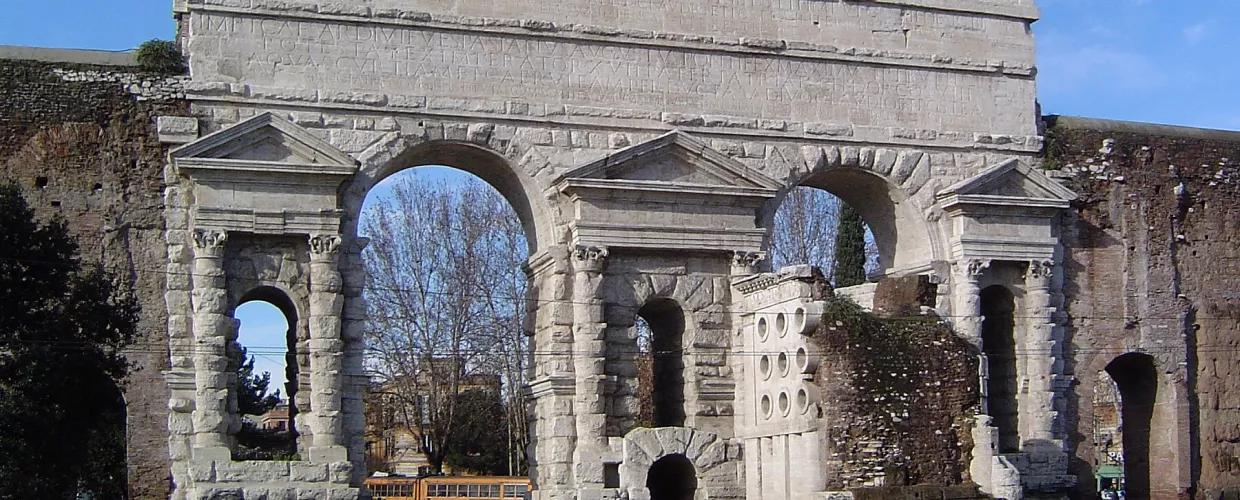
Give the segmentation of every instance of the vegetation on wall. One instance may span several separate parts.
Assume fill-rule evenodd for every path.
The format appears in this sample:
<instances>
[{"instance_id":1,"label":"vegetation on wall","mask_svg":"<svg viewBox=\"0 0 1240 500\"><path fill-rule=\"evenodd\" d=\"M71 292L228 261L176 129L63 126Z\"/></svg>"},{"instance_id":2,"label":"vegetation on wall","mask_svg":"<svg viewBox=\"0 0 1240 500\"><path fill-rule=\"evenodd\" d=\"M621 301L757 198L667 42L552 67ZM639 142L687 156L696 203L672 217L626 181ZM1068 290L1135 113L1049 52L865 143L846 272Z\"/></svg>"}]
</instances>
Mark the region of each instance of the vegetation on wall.
<instances>
[{"instance_id":1,"label":"vegetation on wall","mask_svg":"<svg viewBox=\"0 0 1240 500\"><path fill-rule=\"evenodd\" d=\"M839 423L830 430L835 453L852 463L856 471L880 468L887 474L887 484L960 484L962 470L966 470L970 443L966 420L973 415L979 398L976 348L959 338L947 324L932 316L889 318L875 316L844 296L826 296L823 323L814 338L821 348L824 367L818 373L832 375L818 381L823 393L829 419ZM847 483L849 475L844 472L845 483L834 486L844 488L859 485ZM882 443L878 453L869 446L874 442ZM858 472L857 479L869 473Z\"/></svg>"},{"instance_id":2,"label":"vegetation on wall","mask_svg":"<svg viewBox=\"0 0 1240 500\"><path fill-rule=\"evenodd\" d=\"M142 70L158 73L179 74L185 72L185 60L180 50L174 42L165 40L152 39L142 43L135 51L135 59Z\"/></svg>"}]
</instances>

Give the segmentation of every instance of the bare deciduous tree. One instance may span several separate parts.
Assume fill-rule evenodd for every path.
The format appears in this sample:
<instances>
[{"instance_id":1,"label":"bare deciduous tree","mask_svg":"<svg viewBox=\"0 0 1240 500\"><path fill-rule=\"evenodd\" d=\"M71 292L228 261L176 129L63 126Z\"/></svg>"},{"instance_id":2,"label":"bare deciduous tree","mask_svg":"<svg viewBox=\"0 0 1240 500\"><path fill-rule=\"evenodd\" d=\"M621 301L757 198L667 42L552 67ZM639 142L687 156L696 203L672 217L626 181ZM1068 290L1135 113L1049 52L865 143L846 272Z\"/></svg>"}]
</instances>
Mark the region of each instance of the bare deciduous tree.
<instances>
[{"instance_id":1,"label":"bare deciduous tree","mask_svg":"<svg viewBox=\"0 0 1240 500\"><path fill-rule=\"evenodd\" d=\"M450 182L414 173L396 181L391 193L363 213L362 230L371 240L364 256L369 277L366 292L369 318L368 363L385 398L396 409L396 422L419 440L419 446L434 470L441 470L460 420L456 416L459 395L499 376L508 416L506 423L494 422L496 431L507 433L512 474L524 470L524 450L527 443L524 406L521 395L527 353L525 339L520 328L526 279L519 266L526 261L527 247L521 224L507 202L489 186L476 179Z\"/></svg>"},{"instance_id":2,"label":"bare deciduous tree","mask_svg":"<svg viewBox=\"0 0 1240 500\"><path fill-rule=\"evenodd\" d=\"M819 267L828 278L833 277L835 264L835 249L838 225L842 204L839 198L827 191L813 187L800 186L791 190L780 205L774 217L774 227L770 244L770 259L775 269L788 265L809 264ZM877 244L867 224L865 230L866 274L879 270Z\"/></svg>"}]
</instances>

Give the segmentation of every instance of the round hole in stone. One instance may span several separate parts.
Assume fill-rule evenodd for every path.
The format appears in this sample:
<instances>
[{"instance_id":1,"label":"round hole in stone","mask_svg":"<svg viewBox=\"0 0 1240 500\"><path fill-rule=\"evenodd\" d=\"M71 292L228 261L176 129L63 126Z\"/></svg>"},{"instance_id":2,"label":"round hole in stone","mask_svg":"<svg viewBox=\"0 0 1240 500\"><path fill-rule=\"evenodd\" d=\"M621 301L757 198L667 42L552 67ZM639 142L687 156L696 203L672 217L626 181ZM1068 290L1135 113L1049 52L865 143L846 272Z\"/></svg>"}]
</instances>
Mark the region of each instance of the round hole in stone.
<instances>
[{"instance_id":1,"label":"round hole in stone","mask_svg":"<svg viewBox=\"0 0 1240 500\"><path fill-rule=\"evenodd\" d=\"M759 361L759 367L760 373L764 379L770 378L771 373L771 363L769 355L762 355Z\"/></svg>"},{"instance_id":2,"label":"round hole in stone","mask_svg":"<svg viewBox=\"0 0 1240 500\"><path fill-rule=\"evenodd\" d=\"M780 411L783 416L787 416L789 413L791 408L790 403L790 399L787 392L781 391L778 397L778 403Z\"/></svg>"},{"instance_id":3,"label":"round hole in stone","mask_svg":"<svg viewBox=\"0 0 1240 500\"><path fill-rule=\"evenodd\" d=\"M789 361L788 357L786 353L781 352L778 357L778 366L782 376L787 376L789 369Z\"/></svg>"},{"instance_id":4,"label":"round hole in stone","mask_svg":"<svg viewBox=\"0 0 1240 500\"><path fill-rule=\"evenodd\" d=\"M793 324L795 329L800 333L805 333L804 329L806 322L806 311L804 307L799 307L795 309L793 316Z\"/></svg>"},{"instance_id":5,"label":"round hole in stone","mask_svg":"<svg viewBox=\"0 0 1240 500\"><path fill-rule=\"evenodd\" d=\"M809 404L809 399L807 391L803 388L798 389L796 398L797 406L801 413L807 412Z\"/></svg>"},{"instance_id":6,"label":"round hole in stone","mask_svg":"<svg viewBox=\"0 0 1240 500\"><path fill-rule=\"evenodd\" d=\"M761 399L761 408L764 418L769 419L772 413L772 403L771 399L769 395L763 395Z\"/></svg>"},{"instance_id":7,"label":"round hole in stone","mask_svg":"<svg viewBox=\"0 0 1240 500\"><path fill-rule=\"evenodd\" d=\"M766 318L759 318L757 322L757 331L760 338L765 341L768 335L769 326Z\"/></svg>"},{"instance_id":8,"label":"round hole in stone","mask_svg":"<svg viewBox=\"0 0 1240 500\"><path fill-rule=\"evenodd\" d=\"M801 373L808 373L810 372L808 351L803 347L798 347L795 356L796 365Z\"/></svg>"},{"instance_id":9,"label":"round hole in stone","mask_svg":"<svg viewBox=\"0 0 1240 500\"><path fill-rule=\"evenodd\" d=\"M786 315L782 312L777 314L775 321L775 327L780 337L786 336L787 331L787 320Z\"/></svg>"}]
</instances>

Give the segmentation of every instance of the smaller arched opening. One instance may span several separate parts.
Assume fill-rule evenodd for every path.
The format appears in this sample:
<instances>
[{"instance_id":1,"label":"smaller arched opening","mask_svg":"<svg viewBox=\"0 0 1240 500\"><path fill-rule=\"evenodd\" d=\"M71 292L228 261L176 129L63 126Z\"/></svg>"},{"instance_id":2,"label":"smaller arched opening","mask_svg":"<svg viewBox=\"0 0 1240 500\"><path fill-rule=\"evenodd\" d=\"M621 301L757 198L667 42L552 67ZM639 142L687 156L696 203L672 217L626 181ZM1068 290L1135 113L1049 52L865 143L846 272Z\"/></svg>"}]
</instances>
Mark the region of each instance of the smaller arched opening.
<instances>
[{"instance_id":1,"label":"smaller arched opening","mask_svg":"<svg viewBox=\"0 0 1240 500\"><path fill-rule=\"evenodd\" d=\"M237 375L230 400L231 407L242 420L236 435L235 459L243 460L267 460L291 457L297 452L297 430L295 424L300 367L298 356L297 309L286 293L273 287L258 287L241 296L232 316L239 321L235 345L231 351Z\"/></svg>"},{"instance_id":2,"label":"smaller arched opening","mask_svg":"<svg viewBox=\"0 0 1240 500\"><path fill-rule=\"evenodd\" d=\"M1128 498L1149 498L1151 491L1151 432L1154 421L1157 395L1157 370L1153 357L1139 353L1127 353L1114 359L1106 366L1105 373L1114 381L1119 393L1120 405L1118 431L1123 450L1117 454L1122 462L1123 478L1122 488Z\"/></svg>"},{"instance_id":3,"label":"smaller arched opening","mask_svg":"<svg viewBox=\"0 0 1240 500\"><path fill-rule=\"evenodd\" d=\"M649 301L638 310L636 324L637 336L639 385L638 389L639 407L648 413L648 420L639 417L640 423L647 423L654 427L677 427L685 425L685 404L684 349L685 317L682 307L672 299L656 298ZM649 382L640 379L649 377Z\"/></svg>"},{"instance_id":4,"label":"smaller arched opening","mask_svg":"<svg viewBox=\"0 0 1240 500\"><path fill-rule=\"evenodd\" d=\"M692 462L683 454L670 454L660 458L651 465L647 476L646 487L649 491L651 500L694 500L697 487L697 474L696 469Z\"/></svg>"},{"instance_id":5,"label":"smaller arched opening","mask_svg":"<svg viewBox=\"0 0 1240 500\"><path fill-rule=\"evenodd\" d=\"M993 424L998 430L999 438L998 449L1000 453L1016 453L1020 448L1016 345L1014 330L1015 299L1011 291L1004 286L994 285L981 290L982 330L982 349L986 359L986 412L992 419Z\"/></svg>"}]
</instances>

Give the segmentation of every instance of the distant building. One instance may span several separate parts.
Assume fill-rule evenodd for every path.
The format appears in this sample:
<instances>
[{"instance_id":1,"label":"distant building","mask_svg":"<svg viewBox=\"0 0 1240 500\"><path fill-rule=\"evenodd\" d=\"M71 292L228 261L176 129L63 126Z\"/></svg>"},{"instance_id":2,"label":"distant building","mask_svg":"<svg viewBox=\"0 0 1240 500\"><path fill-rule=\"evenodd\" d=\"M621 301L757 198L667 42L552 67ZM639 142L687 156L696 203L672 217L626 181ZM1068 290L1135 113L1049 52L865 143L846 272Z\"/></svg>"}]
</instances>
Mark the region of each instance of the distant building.
<instances>
[{"instance_id":1,"label":"distant building","mask_svg":"<svg viewBox=\"0 0 1240 500\"><path fill-rule=\"evenodd\" d=\"M258 426L260 429L269 430L286 431L290 429L290 413L288 403L281 403L258 418Z\"/></svg>"},{"instance_id":2,"label":"distant building","mask_svg":"<svg viewBox=\"0 0 1240 500\"><path fill-rule=\"evenodd\" d=\"M432 395L431 377L418 377L422 380L411 381L407 379L395 380L372 385L365 398L366 412L366 429L365 438L367 471L371 473L378 471L405 476L423 476L433 473L433 468L423 452L423 446L432 447L433 443L419 431L423 426L414 420L419 414L423 420L422 424L428 424ZM458 394L473 390L484 390L499 398L501 384L499 375L483 374L460 374ZM447 359L438 359L433 362L435 372L441 376L439 380L451 380L443 374L454 365ZM442 473L451 474L465 471L454 471L445 464ZM441 395L449 391L441 387ZM405 409L404 404L412 405Z\"/></svg>"}]
</instances>

